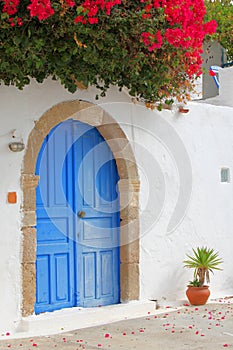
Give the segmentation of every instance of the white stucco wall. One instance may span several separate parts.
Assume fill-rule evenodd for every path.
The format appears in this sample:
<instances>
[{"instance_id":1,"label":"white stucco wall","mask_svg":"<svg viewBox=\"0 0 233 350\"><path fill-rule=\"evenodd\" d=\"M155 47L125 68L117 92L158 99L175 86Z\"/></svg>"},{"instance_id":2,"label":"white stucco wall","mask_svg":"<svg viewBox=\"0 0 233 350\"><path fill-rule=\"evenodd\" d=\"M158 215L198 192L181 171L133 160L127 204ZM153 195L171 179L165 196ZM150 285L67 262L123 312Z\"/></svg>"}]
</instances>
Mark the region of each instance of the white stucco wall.
<instances>
[{"instance_id":1,"label":"white stucco wall","mask_svg":"<svg viewBox=\"0 0 233 350\"><path fill-rule=\"evenodd\" d=\"M0 118L1 122L0 135L0 157L1 161L0 182L0 219L1 223L0 246L0 308L1 312L0 323L0 333L12 328L14 323L20 319L21 293L21 255L22 239L20 230L21 222L20 204L21 196L19 179L22 165L23 153L13 153L8 150L12 130L16 129L16 134L23 139L26 145L28 136L34 125L34 121L39 119L45 111L59 102L76 99L81 99L99 104L118 121L132 143L138 164L141 181L140 204L141 233L140 252L140 267L141 299L162 299L173 300L184 297L187 282L192 278L192 272L183 270L182 263L186 252L191 252L191 247L206 245L217 249L224 260L223 271L215 274L211 279L211 291L214 298L233 294L233 262L232 258L233 204L233 108L193 102L189 104L190 112L186 114L180 114L175 111L165 111L161 112L148 110L141 105L132 103L128 95L112 89L106 98L95 101L96 90L92 89L70 94L56 82L49 80L42 85L33 82L21 92L13 87L0 86ZM231 183L220 183L220 167L230 167ZM16 191L18 196L17 204L7 204L7 192ZM177 208L174 212L178 198L181 199Z\"/></svg>"}]
</instances>

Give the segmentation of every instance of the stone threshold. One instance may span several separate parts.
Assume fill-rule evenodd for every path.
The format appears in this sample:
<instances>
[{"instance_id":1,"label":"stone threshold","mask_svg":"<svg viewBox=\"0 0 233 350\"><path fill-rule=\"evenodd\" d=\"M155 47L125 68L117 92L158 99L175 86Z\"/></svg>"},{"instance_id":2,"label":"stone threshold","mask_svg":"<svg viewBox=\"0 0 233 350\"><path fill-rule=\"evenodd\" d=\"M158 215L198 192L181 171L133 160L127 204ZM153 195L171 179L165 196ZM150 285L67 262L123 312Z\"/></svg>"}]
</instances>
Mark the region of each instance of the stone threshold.
<instances>
[{"instance_id":1,"label":"stone threshold","mask_svg":"<svg viewBox=\"0 0 233 350\"><path fill-rule=\"evenodd\" d=\"M33 315L22 318L17 324L16 327L15 332L11 332L11 335L7 337L9 339L51 335L74 330L84 328L130 319L141 317L156 313L160 310L156 310L157 303L155 301L131 301L130 302L113 305L94 308L82 308L78 307L48 312L37 315ZM164 312L164 309L159 312Z\"/></svg>"}]
</instances>

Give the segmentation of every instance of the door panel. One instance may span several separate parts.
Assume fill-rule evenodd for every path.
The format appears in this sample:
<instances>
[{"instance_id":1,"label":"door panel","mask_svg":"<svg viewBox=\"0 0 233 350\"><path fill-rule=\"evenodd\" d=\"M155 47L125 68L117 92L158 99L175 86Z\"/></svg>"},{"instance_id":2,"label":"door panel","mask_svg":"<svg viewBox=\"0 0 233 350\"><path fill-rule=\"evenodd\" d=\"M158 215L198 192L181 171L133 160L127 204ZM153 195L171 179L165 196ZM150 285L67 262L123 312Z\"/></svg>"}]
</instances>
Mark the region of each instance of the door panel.
<instances>
[{"instance_id":1,"label":"door panel","mask_svg":"<svg viewBox=\"0 0 233 350\"><path fill-rule=\"evenodd\" d=\"M37 282L35 312L37 313L54 310L66 307L71 307L75 305L74 294L74 269L73 265L74 255L74 245L72 239L75 225L69 203L72 199L72 182L73 176L72 169L67 165L71 159L66 157L67 149L72 142L70 130L70 123L65 123L62 127L56 127L45 139L38 157L36 172L40 177L39 185L37 189L37 260L36 264L37 276Z\"/></svg>"},{"instance_id":2,"label":"door panel","mask_svg":"<svg viewBox=\"0 0 233 350\"><path fill-rule=\"evenodd\" d=\"M56 254L54 258L55 264L55 268L56 288L56 300L62 301L66 301L67 299L67 295L69 295L69 285L70 287L69 278L69 258L68 254Z\"/></svg>"},{"instance_id":3,"label":"door panel","mask_svg":"<svg viewBox=\"0 0 233 350\"><path fill-rule=\"evenodd\" d=\"M88 303L88 299L92 299L95 298L96 284L96 252L83 252L82 255L83 264L82 265L83 270L82 272L83 276L82 277L83 293L83 297Z\"/></svg>"},{"instance_id":4,"label":"door panel","mask_svg":"<svg viewBox=\"0 0 233 350\"><path fill-rule=\"evenodd\" d=\"M113 254L112 250L108 251L102 251L100 254L100 266L101 278L100 276L101 283L101 287L100 291L102 297L111 296L113 283L112 273L113 265Z\"/></svg>"},{"instance_id":5,"label":"door panel","mask_svg":"<svg viewBox=\"0 0 233 350\"><path fill-rule=\"evenodd\" d=\"M81 210L85 212L85 217L78 219L78 228L79 232L78 243L78 250L79 280L84 281L79 290L79 300L80 306L89 307L93 306L106 305L119 302L119 199L116 192L118 179L115 162L112 153L106 143L95 128L88 127L85 131L85 136L79 140L80 144L75 145L77 151L83 149L82 157L83 161L76 163L76 184L82 184L76 187L77 194L77 198L81 198L77 205L77 212ZM79 128L76 132L80 132ZM111 260L109 257L111 252Z\"/></svg>"},{"instance_id":6,"label":"door panel","mask_svg":"<svg viewBox=\"0 0 233 350\"><path fill-rule=\"evenodd\" d=\"M37 303L41 305L43 304L44 305L49 304L50 298L50 290L49 269L49 265L50 267L49 259L49 255L42 255L38 256L37 257L37 262L36 266L37 272Z\"/></svg>"},{"instance_id":7,"label":"door panel","mask_svg":"<svg viewBox=\"0 0 233 350\"><path fill-rule=\"evenodd\" d=\"M55 127L46 138L42 146L38 159L36 172L40 177L39 185L37 189L37 295L35 309L36 313L67 307L78 306L88 307L119 303L119 199L117 191L118 173L112 153L107 144L96 129L80 122L69 120ZM77 215L79 211L83 211L86 215L82 218Z\"/></svg>"}]
</instances>

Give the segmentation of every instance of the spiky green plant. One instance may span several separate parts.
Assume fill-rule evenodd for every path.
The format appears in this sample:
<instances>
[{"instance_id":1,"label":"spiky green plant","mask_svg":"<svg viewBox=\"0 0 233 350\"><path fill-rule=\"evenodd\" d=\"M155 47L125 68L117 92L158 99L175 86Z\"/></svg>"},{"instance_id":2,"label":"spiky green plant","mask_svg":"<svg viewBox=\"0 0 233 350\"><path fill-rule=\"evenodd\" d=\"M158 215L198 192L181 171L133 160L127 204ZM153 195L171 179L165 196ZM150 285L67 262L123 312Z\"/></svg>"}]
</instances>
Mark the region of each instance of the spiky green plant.
<instances>
[{"instance_id":1,"label":"spiky green plant","mask_svg":"<svg viewBox=\"0 0 233 350\"><path fill-rule=\"evenodd\" d=\"M198 280L199 284L200 287L204 285L205 281L205 279L208 284L210 281L209 271L213 273L213 270L220 270L222 269L218 266L224 261L218 256L219 253L214 251L214 249L212 249L205 247L197 247L197 249L192 249L194 254L193 256L187 254L188 260L184 260L183 263L184 263L184 267L189 268L193 268L194 270L194 280Z\"/></svg>"}]
</instances>

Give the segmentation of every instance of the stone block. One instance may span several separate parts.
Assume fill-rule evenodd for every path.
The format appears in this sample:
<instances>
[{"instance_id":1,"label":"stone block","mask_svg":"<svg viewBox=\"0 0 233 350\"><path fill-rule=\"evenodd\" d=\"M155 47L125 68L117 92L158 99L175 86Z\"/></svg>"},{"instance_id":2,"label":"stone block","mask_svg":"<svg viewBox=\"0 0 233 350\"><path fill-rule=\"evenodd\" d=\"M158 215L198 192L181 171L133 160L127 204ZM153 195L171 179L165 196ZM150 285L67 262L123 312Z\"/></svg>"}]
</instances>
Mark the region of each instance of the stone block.
<instances>
[{"instance_id":1,"label":"stone block","mask_svg":"<svg viewBox=\"0 0 233 350\"><path fill-rule=\"evenodd\" d=\"M23 285L23 289L22 310L22 316L26 316L30 315L34 313L34 309L36 290L36 275L35 264L29 263L23 263L22 265Z\"/></svg>"},{"instance_id":2,"label":"stone block","mask_svg":"<svg viewBox=\"0 0 233 350\"><path fill-rule=\"evenodd\" d=\"M120 210L120 216L122 221L126 221L129 222L134 220L138 218L139 214L139 210L137 206L132 207L132 206L129 205Z\"/></svg>"},{"instance_id":3,"label":"stone block","mask_svg":"<svg viewBox=\"0 0 233 350\"><path fill-rule=\"evenodd\" d=\"M21 186L23 190L26 189L35 189L37 187L39 179L39 176L31 174L22 174L21 179Z\"/></svg>"},{"instance_id":4,"label":"stone block","mask_svg":"<svg viewBox=\"0 0 233 350\"><path fill-rule=\"evenodd\" d=\"M120 239L120 243L121 247L125 245L127 245L138 240L140 236L139 220L138 218L134 218L136 219L130 221L126 221L126 220L121 222Z\"/></svg>"},{"instance_id":5,"label":"stone block","mask_svg":"<svg viewBox=\"0 0 233 350\"><path fill-rule=\"evenodd\" d=\"M36 209L36 193L35 189L26 189L24 190L23 205L23 209L26 211L35 211Z\"/></svg>"},{"instance_id":6,"label":"stone block","mask_svg":"<svg viewBox=\"0 0 233 350\"><path fill-rule=\"evenodd\" d=\"M24 211L24 217L23 215L22 225L23 227L34 226L36 225L36 215L35 211Z\"/></svg>"},{"instance_id":7,"label":"stone block","mask_svg":"<svg viewBox=\"0 0 233 350\"><path fill-rule=\"evenodd\" d=\"M103 111L99 106L90 104L90 105L85 108L80 110L74 114L73 114L72 118L76 120L78 120L85 123L96 127L102 124L103 115Z\"/></svg>"},{"instance_id":8,"label":"stone block","mask_svg":"<svg viewBox=\"0 0 233 350\"><path fill-rule=\"evenodd\" d=\"M126 245L122 245L120 251L120 259L121 263L139 263L139 239L135 240Z\"/></svg>"},{"instance_id":9,"label":"stone block","mask_svg":"<svg viewBox=\"0 0 233 350\"><path fill-rule=\"evenodd\" d=\"M138 300L139 298L139 265L136 263L129 263L131 264L126 263L122 263L120 267L120 276L121 276L120 280L121 284L121 300L123 301Z\"/></svg>"},{"instance_id":10,"label":"stone block","mask_svg":"<svg viewBox=\"0 0 233 350\"><path fill-rule=\"evenodd\" d=\"M35 263L36 259L36 229L31 227L24 227L23 229L22 227L23 239L23 263Z\"/></svg>"}]
</instances>

